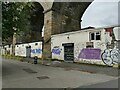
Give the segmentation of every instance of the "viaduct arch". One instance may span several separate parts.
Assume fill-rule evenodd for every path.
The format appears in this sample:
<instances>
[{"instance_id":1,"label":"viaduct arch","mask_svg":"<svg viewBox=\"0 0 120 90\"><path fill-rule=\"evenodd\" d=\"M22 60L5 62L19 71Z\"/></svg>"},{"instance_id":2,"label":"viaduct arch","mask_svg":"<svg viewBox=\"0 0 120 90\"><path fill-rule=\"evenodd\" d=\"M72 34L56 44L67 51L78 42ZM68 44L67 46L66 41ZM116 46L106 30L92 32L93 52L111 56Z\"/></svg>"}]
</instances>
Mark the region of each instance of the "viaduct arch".
<instances>
[{"instance_id":1,"label":"viaduct arch","mask_svg":"<svg viewBox=\"0 0 120 90\"><path fill-rule=\"evenodd\" d=\"M50 58L51 56L51 35L67 32L80 30L81 28L81 20L82 16L87 8L91 3L92 2L79 2L81 1L77 2L54 2L56 1L47 2L47 0L43 2L43 1L36 0L34 1L30 1L33 2L37 2L42 6L44 11L43 10L44 18L44 38L43 53L43 57L46 58Z\"/></svg>"}]
</instances>

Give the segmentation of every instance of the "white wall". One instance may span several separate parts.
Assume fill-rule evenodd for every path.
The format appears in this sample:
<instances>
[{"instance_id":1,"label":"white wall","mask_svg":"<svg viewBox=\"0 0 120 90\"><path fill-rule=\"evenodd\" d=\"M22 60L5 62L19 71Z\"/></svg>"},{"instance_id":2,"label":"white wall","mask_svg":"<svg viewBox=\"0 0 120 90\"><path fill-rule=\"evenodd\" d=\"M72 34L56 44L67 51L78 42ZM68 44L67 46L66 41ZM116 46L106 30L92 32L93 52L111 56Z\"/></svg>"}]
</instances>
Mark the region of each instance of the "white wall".
<instances>
[{"instance_id":1,"label":"white wall","mask_svg":"<svg viewBox=\"0 0 120 90\"><path fill-rule=\"evenodd\" d=\"M65 33L63 34L53 35L51 41L51 49L52 49L56 46L60 46L58 47L62 50L61 51L60 55L52 54L52 58L56 58L64 60L64 47L61 45L64 43L74 43L74 53L76 57L77 57L81 49L86 48L86 42L90 42L89 39L89 31L79 31L75 32ZM95 41L91 41L94 42L94 48L106 48L105 45L101 46L99 46L95 43L99 43L104 42L105 38L102 38L102 40ZM103 30L104 29L98 31L101 31L102 34L104 33ZM106 37L103 35L102 36L102 37ZM90 31L94 32L91 30L90 30ZM69 38L70 39L67 38L68 36Z\"/></svg>"},{"instance_id":2,"label":"white wall","mask_svg":"<svg viewBox=\"0 0 120 90\"><path fill-rule=\"evenodd\" d=\"M94 63L97 64L101 64L105 65L101 57L102 57L102 53L104 53L107 48L106 44L108 43L111 44L112 38L110 35L110 32L105 32L107 31L103 28L98 28L100 29L91 29L80 31L66 33L54 35L51 36L51 53L55 46L56 47L58 48L54 48L60 50L60 53L52 53L52 57L53 59L57 59L64 60L64 46L61 45L64 43L74 43L74 61L77 62L91 63L94 64ZM94 46L91 50L94 55L90 57L88 54L87 58L88 57L87 59L81 57L81 53L86 49L86 50L88 49L88 53L90 50L87 48L86 48L86 42L93 42ZM101 40L90 40L90 38L89 33L93 32L97 32L100 31L101 33ZM115 30L113 30L116 37L117 37L117 32L116 34ZM97 58L95 55L95 54L98 56ZM87 53L91 55L93 54ZM113 63L109 63L107 64L111 64ZM110 49L109 51L111 51ZM88 59L89 58L91 59Z\"/></svg>"},{"instance_id":3,"label":"white wall","mask_svg":"<svg viewBox=\"0 0 120 90\"><path fill-rule=\"evenodd\" d=\"M20 45L15 45L15 56L21 56L26 57L26 46L28 46L28 44L18 44Z\"/></svg>"},{"instance_id":4,"label":"white wall","mask_svg":"<svg viewBox=\"0 0 120 90\"><path fill-rule=\"evenodd\" d=\"M9 48L9 45L5 45L4 48L5 49L6 48L5 54L7 54L8 51L11 56L12 54L12 46L11 44Z\"/></svg>"},{"instance_id":5,"label":"white wall","mask_svg":"<svg viewBox=\"0 0 120 90\"><path fill-rule=\"evenodd\" d=\"M37 56L39 58L43 57L42 56L42 42L35 42L31 43L21 44L15 46L15 55L17 56L21 56L26 57L26 48L27 46L31 46L31 57ZM34 44L38 43L37 44L37 45Z\"/></svg>"},{"instance_id":6,"label":"white wall","mask_svg":"<svg viewBox=\"0 0 120 90\"><path fill-rule=\"evenodd\" d=\"M0 55L5 55L5 50L1 45L0 48Z\"/></svg>"},{"instance_id":7,"label":"white wall","mask_svg":"<svg viewBox=\"0 0 120 90\"><path fill-rule=\"evenodd\" d=\"M113 30L114 34L115 32L115 36L116 40L120 40L120 27L117 27L113 28Z\"/></svg>"},{"instance_id":8,"label":"white wall","mask_svg":"<svg viewBox=\"0 0 120 90\"><path fill-rule=\"evenodd\" d=\"M31 47L32 52L31 53L31 57L37 56L39 58L43 57L42 56L42 42L35 42L39 44L37 45L34 44L36 43L29 43L29 44Z\"/></svg>"}]
</instances>

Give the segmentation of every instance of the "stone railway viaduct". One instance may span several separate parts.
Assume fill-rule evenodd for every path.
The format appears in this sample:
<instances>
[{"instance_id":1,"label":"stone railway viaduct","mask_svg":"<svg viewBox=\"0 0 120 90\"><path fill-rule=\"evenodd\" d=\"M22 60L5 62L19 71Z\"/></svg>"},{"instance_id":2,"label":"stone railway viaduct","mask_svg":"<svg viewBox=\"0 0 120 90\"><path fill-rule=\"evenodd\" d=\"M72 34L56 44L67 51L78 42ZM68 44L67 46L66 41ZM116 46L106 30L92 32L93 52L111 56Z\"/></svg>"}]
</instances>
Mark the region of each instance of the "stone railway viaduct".
<instances>
[{"instance_id":1,"label":"stone railway viaduct","mask_svg":"<svg viewBox=\"0 0 120 90\"><path fill-rule=\"evenodd\" d=\"M43 57L46 58L50 58L51 56L51 35L63 33L67 32L76 31L81 29L81 23L82 19L81 21L82 16L87 8L91 3L94 0L87 0L88 1L90 2L85 2L86 0L81 0L77 0L77 2L73 1L75 0L71 1L69 0L69 2L65 1L64 2L60 2L60 0L57 1L53 0L52 1L48 0L40 1L41 0L36 0L32 1L32 0L29 2L38 2L41 10L41 13L39 14L43 14L41 18L43 21L42 20L44 27L44 38L43 53ZM42 36L43 35L39 34L36 33L37 36L38 34L38 38L41 38ZM42 33L42 30L39 32Z\"/></svg>"}]
</instances>

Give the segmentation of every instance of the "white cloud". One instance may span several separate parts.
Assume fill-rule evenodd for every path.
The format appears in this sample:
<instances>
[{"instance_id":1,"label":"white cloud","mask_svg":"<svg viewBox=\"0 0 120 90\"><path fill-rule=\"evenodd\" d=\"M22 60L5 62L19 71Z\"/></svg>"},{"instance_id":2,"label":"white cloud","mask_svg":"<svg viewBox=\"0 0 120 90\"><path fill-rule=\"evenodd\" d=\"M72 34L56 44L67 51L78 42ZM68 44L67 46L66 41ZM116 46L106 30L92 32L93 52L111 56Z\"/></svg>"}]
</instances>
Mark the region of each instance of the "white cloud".
<instances>
[{"instance_id":1,"label":"white cloud","mask_svg":"<svg viewBox=\"0 0 120 90\"><path fill-rule=\"evenodd\" d=\"M97 2L100 0L95 0L88 8L84 14L82 18L82 28L85 27L92 26L96 27L100 27L114 25L118 24L118 2ZM115 0L117 1L119 0Z\"/></svg>"}]
</instances>

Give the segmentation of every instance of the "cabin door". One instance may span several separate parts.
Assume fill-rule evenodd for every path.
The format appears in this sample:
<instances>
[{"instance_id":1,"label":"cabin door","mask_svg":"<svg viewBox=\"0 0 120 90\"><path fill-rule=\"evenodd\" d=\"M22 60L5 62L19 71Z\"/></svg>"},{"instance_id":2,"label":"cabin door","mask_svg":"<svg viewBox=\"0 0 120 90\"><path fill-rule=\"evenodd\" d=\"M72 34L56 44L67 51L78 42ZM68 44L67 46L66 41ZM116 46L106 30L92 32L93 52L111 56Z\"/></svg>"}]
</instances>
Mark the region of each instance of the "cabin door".
<instances>
[{"instance_id":1,"label":"cabin door","mask_svg":"<svg viewBox=\"0 0 120 90\"><path fill-rule=\"evenodd\" d=\"M64 45L64 60L70 62L68 61L72 61L73 63L74 59L74 43L67 43L65 44Z\"/></svg>"},{"instance_id":2,"label":"cabin door","mask_svg":"<svg viewBox=\"0 0 120 90\"><path fill-rule=\"evenodd\" d=\"M27 46L29 47L26 47L26 57L31 57L31 46Z\"/></svg>"}]
</instances>

